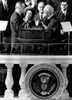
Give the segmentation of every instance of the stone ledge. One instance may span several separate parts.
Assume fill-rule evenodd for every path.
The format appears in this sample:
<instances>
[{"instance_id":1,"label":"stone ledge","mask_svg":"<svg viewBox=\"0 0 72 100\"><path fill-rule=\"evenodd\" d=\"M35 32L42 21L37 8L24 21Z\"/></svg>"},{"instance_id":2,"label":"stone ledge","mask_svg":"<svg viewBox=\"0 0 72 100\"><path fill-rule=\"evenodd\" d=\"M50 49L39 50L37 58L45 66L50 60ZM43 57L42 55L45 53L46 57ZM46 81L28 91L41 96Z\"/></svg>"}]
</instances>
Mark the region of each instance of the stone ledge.
<instances>
[{"instance_id":1,"label":"stone ledge","mask_svg":"<svg viewBox=\"0 0 72 100\"><path fill-rule=\"evenodd\" d=\"M21 63L32 64L47 63L61 64L72 64L72 56L32 56L22 55L24 56L16 55L0 55L0 63L10 63L17 64Z\"/></svg>"},{"instance_id":2,"label":"stone ledge","mask_svg":"<svg viewBox=\"0 0 72 100\"><path fill-rule=\"evenodd\" d=\"M17 98L0 98L0 100L31 100L29 99L19 98L15 97ZM72 98L68 98L66 99L57 99L60 100L72 100Z\"/></svg>"}]
</instances>

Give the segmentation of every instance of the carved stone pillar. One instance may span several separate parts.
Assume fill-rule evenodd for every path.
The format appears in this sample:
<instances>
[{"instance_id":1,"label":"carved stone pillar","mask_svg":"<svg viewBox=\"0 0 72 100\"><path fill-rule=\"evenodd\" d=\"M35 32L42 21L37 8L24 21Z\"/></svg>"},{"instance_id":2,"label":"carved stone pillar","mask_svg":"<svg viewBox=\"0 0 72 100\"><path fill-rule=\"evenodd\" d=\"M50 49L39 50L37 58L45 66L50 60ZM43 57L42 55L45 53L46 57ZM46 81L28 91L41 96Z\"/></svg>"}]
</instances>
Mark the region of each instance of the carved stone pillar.
<instances>
[{"instance_id":1,"label":"carved stone pillar","mask_svg":"<svg viewBox=\"0 0 72 100\"><path fill-rule=\"evenodd\" d=\"M18 94L19 98L29 99L28 98L28 94L27 96L24 85L25 81L25 75L27 64L19 64L21 68L21 76L19 82L21 89L19 92L19 96Z\"/></svg>"},{"instance_id":2,"label":"carved stone pillar","mask_svg":"<svg viewBox=\"0 0 72 100\"><path fill-rule=\"evenodd\" d=\"M13 85L14 82L13 81L12 72L13 64L8 63L6 64L5 64L7 68L7 76L5 82L7 88L5 92L4 97L9 98L13 98L14 97L14 93L12 89L11 89Z\"/></svg>"},{"instance_id":3,"label":"carved stone pillar","mask_svg":"<svg viewBox=\"0 0 72 100\"><path fill-rule=\"evenodd\" d=\"M67 70L68 64L61 64L62 69L65 81L65 88L63 93L62 98L69 98L69 94L66 88L67 88L68 83L67 74Z\"/></svg>"}]
</instances>

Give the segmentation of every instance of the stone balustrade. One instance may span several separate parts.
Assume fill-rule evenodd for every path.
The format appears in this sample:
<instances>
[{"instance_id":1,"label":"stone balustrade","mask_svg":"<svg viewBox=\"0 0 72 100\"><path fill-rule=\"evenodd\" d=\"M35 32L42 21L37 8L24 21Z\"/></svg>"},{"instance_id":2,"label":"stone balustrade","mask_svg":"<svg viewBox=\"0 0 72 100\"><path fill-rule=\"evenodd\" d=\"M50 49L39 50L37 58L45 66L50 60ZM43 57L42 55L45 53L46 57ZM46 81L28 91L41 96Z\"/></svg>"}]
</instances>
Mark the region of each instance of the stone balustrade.
<instances>
[{"instance_id":1,"label":"stone balustrade","mask_svg":"<svg viewBox=\"0 0 72 100\"><path fill-rule=\"evenodd\" d=\"M5 99L9 100L7 99L11 100L9 99L16 99L14 96L14 91L12 89L14 82L14 80L12 74L12 70L14 66L14 64L19 64L19 65L21 69L21 73L19 83L21 89L20 89L18 93L18 97L17 98L21 99L30 100L30 99L27 94L24 88L25 77L26 73L26 69L28 65L29 64L33 64L33 65L37 64L46 63L56 65L56 64L60 64L61 68L62 68L62 72L64 77L65 84L65 88L61 97L62 100L71 99L69 96L69 94L66 88L67 88L68 82L67 73L67 69L70 63L71 65L72 63L72 56L26 56L28 55L24 56L20 56L16 55L18 56L10 55L0 55L0 64L5 64L5 65L7 69L7 73L5 81L6 89L4 93L4 98L2 98L2 99L6 98Z\"/></svg>"}]
</instances>

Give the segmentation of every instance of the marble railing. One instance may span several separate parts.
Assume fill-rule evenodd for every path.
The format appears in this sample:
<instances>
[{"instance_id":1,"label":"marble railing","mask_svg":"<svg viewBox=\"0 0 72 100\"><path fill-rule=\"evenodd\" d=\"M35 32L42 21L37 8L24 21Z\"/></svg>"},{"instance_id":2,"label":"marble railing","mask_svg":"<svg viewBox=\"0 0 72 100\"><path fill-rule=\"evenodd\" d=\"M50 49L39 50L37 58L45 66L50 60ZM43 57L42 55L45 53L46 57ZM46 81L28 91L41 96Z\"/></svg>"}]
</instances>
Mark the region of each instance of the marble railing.
<instances>
[{"instance_id":1,"label":"marble railing","mask_svg":"<svg viewBox=\"0 0 72 100\"><path fill-rule=\"evenodd\" d=\"M14 82L12 74L12 70L14 66L14 64L19 64L19 65L21 69L21 74L20 78L19 83L21 89L19 90L18 97L20 99L29 99L26 93L25 94L24 85L23 87L24 83L23 85L25 76L26 69L29 63L30 64L38 64L42 63L55 64L53 65L59 64L61 65L63 76L64 74L65 88L61 98L65 99L66 100L71 99L69 96L69 94L66 88L68 84L67 73L67 69L70 63L71 65L72 63L72 56L29 56L23 55L25 56L21 56L15 55L17 56L13 55L0 55L0 64L5 64L5 65L7 69L7 73L5 81L6 89L4 93L4 98L8 99L7 100L12 98L15 99L14 94L14 90L13 92L12 87L14 83Z\"/></svg>"}]
</instances>

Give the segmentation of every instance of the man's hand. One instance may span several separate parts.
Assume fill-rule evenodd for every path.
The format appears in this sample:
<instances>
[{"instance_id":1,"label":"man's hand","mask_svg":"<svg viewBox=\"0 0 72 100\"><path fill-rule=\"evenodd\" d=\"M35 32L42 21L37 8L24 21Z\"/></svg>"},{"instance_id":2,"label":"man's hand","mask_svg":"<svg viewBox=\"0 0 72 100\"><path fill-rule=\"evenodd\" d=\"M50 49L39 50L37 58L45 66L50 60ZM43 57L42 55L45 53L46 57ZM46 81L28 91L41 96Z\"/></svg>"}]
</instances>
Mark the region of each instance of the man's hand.
<instances>
[{"instance_id":1,"label":"man's hand","mask_svg":"<svg viewBox=\"0 0 72 100\"><path fill-rule=\"evenodd\" d=\"M64 35L65 32L62 30L60 30L62 36L63 35Z\"/></svg>"},{"instance_id":2,"label":"man's hand","mask_svg":"<svg viewBox=\"0 0 72 100\"><path fill-rule=\"evenodd\" d=\"M40 25L39 24L39 20L36 20L35 23L36 26Z\"/></svg>"},{"instance_id":3,"label":"man's hand","mask_svg":"<svg viewBox=\"0 0 72 100\"><path fill-rule=\"evenodd\" d=\"M30 17L26 16L25 17L24 21L27 22L28 22L29 18Z\"/></svg>"},{"instance_id":4,"label":"man's hand","mask_svg":"<svg viewBox=\"0 0 72 100\"><path fill-rule=\"evenodd\" d=\"M43 27L45 28L43 29L48 29L48 27L42 22L41 22Z\"/></svg>"}]
</instances>

